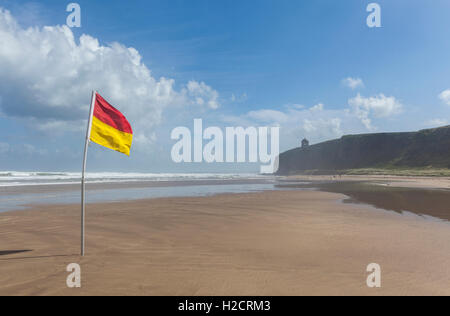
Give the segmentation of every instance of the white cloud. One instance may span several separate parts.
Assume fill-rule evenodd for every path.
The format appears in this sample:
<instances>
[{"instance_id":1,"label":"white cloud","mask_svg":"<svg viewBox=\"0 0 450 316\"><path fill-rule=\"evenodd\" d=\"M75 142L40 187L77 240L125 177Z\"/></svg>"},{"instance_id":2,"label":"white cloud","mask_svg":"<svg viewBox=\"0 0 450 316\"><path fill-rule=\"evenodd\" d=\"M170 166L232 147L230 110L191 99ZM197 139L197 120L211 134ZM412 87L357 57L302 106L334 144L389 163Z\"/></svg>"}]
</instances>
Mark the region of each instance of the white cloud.
<instances>
[{"instance_id":1,"label":"white cloud","mask_svg":"<svg viewBox=\"0 0 450 316\"><path fill-rule=\"evenodd\" d=\"M203 82L200 83L195 81L190 81L187 86L187 89L185 90L190 97L194 98L196 105L202 105L207 104L209 108L214 110L219 109L220 105L218 100L219 96L218 92L213 89L207 85Z\"/></svg>"},{"instance_id":2,"label":"white cloud","mask_svg":"<svg viewBox=\"0 0 450 316\"><path fill-rule=\"evenodd\" d=\"M3 101L0 105L0 111L4 116L26 119L41 130L45 130L57 128L61 131L79 129L87 118L91 90L95 89L125 114L132 123L136 139L141 140L154 138L153 133L154 127L160 123L165 110L191 104L206 105L211 109L219 108L219 93L204 83L192 81L178 91L174 88L175 84L173 79L163 77L159 79L153 77L150 70L142 63L140 54L136 49L126 47L118 43L102 46L97 39L85 34L77 40L71 30L66 26L52 26L40 28L22 28L8 11L0 8L0 95Z\"/></svg>"},{"instance_id":3,"label":"white cloud","mask_svg":"<svg viewBox=\"0 0 450 316\"><path fill-rule=\"evenodd\" d=\"M246 93L241 94L243 95L237 96L233 93L230 99L232 101L230 102L235 102L239 103L244 102L248 99L248 97Z\"/></svg>"},{"instance_id":4,"label":"white cloud","mask_svg":"<svg viewBox=\"0 0 450 316\"><path fill-rule=\"evenodd\" d=\"M324 109L324 105L320 103L321 104L318 104L310 108L311 111L323 111Z\"/></svg>"},{"instance_id":5,"label":"white cloud","mask_svg":"<svg viewBox=\"0 0 450 316\"><path fill-rule=\"evenodd\" d=\"M3 142L0 142L0 154L15 154L21 156L19 157L28 156L33 156L38 155L42 156L48 154L48 150L44 148L38 148L35 146L27 143L11 145L7 143Z\"/></svg>"},{"instance_id":6,"label":"white cloud","mask_svg":"<svg viewBox=\"0 0 450 316\"><path fill-rule=\"evenodd\" d=\"M438 127L447 125L450 123L445 119L432 119L428 121L426 121L424 125L428 127Z\"/></svg>"},{"instance_id":7,"label":"white cloud","mask_svg":"<svg viewBox=\"0 0 450 316\"><path fill-rule=\"evenodd\" d=\"M383 94L379 94L378 96L366 98L358 94L356 97L349 100L349 104L352 108L355 114L361 121L365 125L367 129L373 129L371 117L372 115L376 118L386 118L401 113L403 106L395 97L387 97Z\"/></svg>"},{"instance_id":8,"label":"white cloud","mask_svg":"<svg viewBox=\"0 0 450 316\"><path fill-rule=\"evenodd\" d=\"M442 101L448 105L450 105L450 89L443 91L439 96L439 97L441 100Z\"/></svg>"},{"instance_id":9,"label":"white cloud","mask_svg":"<svg viewBox=\"0 0 450 316\"><path fill-rule=\"evenodd\" d=\"M282 123L288 121L289 117L288 115L280 111L272 110L268 109L264 109L262 110L252 111L247 114L247 117L253 120L255 120L259 122L270 123Z\"/></svg>"},{"instance_id":10,"label":"white cloud","mask_svg":"<svg viewBox=\"0 0 450 316\"><path fill-rule=\"evenodd\" d=\"M38 155L45 155L49 152L45 149L39 148L37 148L33 145L29 144L20 144L22 145L18 145L12 149L15 152L20 154L21 155L31 155L29 156Z\"/></svg>"},{"instance_id":11,"label":"white cloud","mask_svg":"<svg viewBox=\"0 0 450 316\"><path fill-rule=\"evenodd\" d=\"M289 108L298 110L302 110L305 109L305 106L301 104L289 104L285 106L285 107L289 109Z\"/></svg>"},{"instance_id":12,"label":"white cloud","mask_svg":"<svg viewBox=\"0 0 450 316\"><path fill-rule=\"evenodd\" d=\"M303 119L303 130L308 133L319 133L329 135L333 135L337 137L343 134L341 127L342 121L340 118L336 118L326 119L320 118L315 120L307 119Z\"/></svg>"},{"instance_id":13,"label":"white cloud","mask_svg":"<svg viewBox=\"0 0 450 316\"><path fill-rule=\"evenodd\" d=\"M136 144L143 146L141 147L150 146L155 142L157 137L155 133L153 133L149 135L148 136L143 134L137 135L137 136L133 138L133 143Z\"/></svg>"},{"instance_id":14,"label":"white cloud","mask_svg":"<svg viewBox=\"0 0 450 316\"><path fill-rule=\"evenodd\" d=\"M44 120L40 119L32 118L27 120L38 130L42 132L46 132L50 133L55 136L59 136L54 133L56 131L75 132L83 134L86 130L87 123L84 124L80 121L81 124L73 124L69 122L60 120L48 119ZM64 137L64 134L59 135Z\"/></svg>"},{"instance_id":15,"label":"white cloud","mask_svg":"<svg viewBox=\"0 0 450 316\"><path fill-rule=\"evenodd\" d=\"M355 78L349 77L344 79L343 78L342 83L353 90L354 90L358 88L362 88L364 87L364 83L362 79L360 78Z\"/></svg>"},{"instance_id":16,"label":"white cloud","mask_svg":"<svg viewBox=\"0 0 450 316\"><path fill-rule=\"evenodd\" d=\"M26 155L27 156L34 156L38 155L42 156L48 154L48 150L44 148L39 148L33 145L26 143L12 145L5 143L0 143L0 154L3 153L8 153L15 154L22 157L22 156Z\"/></svg>"},{"instance_id":17,"label":"white cloud","mask_svg":"<svg viewBox=\"0 0 450 316\"><path fill-rule=\"evenodd\" d=\"M364 127L356 116L350 114L344 109L336 110L328 109L321 103L312 107L297 106L293 105L285 106L284 110L279 110L263 109L249 112L240 116L227 116L222 118L223 122L232 126L240 125L243 126L280 126L281 149L284 150L300 146L301 140L306 137L313 143L317 143L326 140L338 138L346 133L365 132Z\"/></svg>"}]
</instances>

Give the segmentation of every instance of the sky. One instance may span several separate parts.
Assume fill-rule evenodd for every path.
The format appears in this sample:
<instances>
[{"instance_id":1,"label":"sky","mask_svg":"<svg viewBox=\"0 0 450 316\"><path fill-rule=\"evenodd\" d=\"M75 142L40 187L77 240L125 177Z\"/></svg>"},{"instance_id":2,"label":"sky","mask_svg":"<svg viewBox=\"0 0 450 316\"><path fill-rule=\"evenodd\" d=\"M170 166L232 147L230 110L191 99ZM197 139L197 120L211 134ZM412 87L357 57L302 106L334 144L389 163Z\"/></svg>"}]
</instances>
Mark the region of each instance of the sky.
<instances>
[{"instance_id":1,"label":"sky","mask_svg":"<svg viewBox=\"0 0 450 316\"><path fill-rule=\"evenodd\" d=\"M381 28L370 28L367 24L367 5L375 1L353 0L340 1L330 0L301 1L287 0L191 0L77 1L81 9L81 28L71 28L66 25L68 1L54 0L35 1L0 0L0 170L35 171L78 171L81 165L91 90L96 89L111 103L125 114L133 126L134 140L131 157L126 157L93 144L89 150L88 171L173 172L239 172L259 170L259 164L175 164L171 158L171 148L177 142L171 139L171 131L180 125L193 129L193 119L201 118L205 127L254 126L280 126L280 151L297 147L305 136L313 144L349 134L412 131L450 124L450 47L449 28L450 2L445 0L416 0L376 1L381 9Z\"/></svg>"}]
</instances>

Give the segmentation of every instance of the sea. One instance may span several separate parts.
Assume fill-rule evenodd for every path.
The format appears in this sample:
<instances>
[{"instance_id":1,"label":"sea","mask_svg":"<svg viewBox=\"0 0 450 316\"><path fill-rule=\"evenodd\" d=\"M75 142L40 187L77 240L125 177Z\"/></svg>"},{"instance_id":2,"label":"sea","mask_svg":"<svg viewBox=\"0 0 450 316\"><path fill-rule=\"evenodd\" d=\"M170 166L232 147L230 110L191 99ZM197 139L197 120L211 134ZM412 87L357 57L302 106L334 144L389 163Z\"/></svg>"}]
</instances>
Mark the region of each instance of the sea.
<instances>
[{"instance_id":1,"label":"sea","mask_svg":"<svg viewBox=\"0 0 450 316\"><path fill-rule=\"evenodd\" d=\"M276 189L277 178L273 176L268 176L256 174L240 173L232 174L226 173L133 173L100 172L86 174L86 203L115 202L133 200L172 197L191 197L208 196L220 194L258 192ZM81 187L81 172L38 172L0 171L0 212L4 212L25 209L37 204L45 205L58 204L73 204L80 203Z\"/></svg>"},{"instance_id":2,"label":"sea","mask_svg":"<svg viewBox=\"0 0 450 316\"><path fill-rule=\"evenodd\" d=\"M262 179L267 177L262 175L241 173L232 174L214 173L129 173L107 172L101 172L97 173L86 173L86 183L109 183L155 181L184 181L207 180L217 180ZM81 173L77 172L29 172L7 171L0 171L0 187L35 186L39 186L43 185L48 186L56 185L81 184Z\"/></svg>"}]
</instances>

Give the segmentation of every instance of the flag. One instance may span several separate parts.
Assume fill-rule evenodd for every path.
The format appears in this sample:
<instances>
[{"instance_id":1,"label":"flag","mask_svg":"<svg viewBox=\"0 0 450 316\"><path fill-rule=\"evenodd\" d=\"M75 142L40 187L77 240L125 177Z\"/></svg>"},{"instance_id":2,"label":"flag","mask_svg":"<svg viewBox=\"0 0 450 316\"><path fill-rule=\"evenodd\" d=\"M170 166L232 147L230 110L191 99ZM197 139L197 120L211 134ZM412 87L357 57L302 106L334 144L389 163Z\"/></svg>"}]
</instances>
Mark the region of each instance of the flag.
<instances>
[{"instance_id":1,"label":"flag","mask_svg":"<svg viewBox=\"0 0 450 316\"><path fill-rule=\"evenodd\" d=\"M96 93L95 98L95 103L93 111L90 141L94 142L107 148L120 152L129 156L133 137L133 131L128 121L123 114L108 103L103 97Z\"/></svg>"}]
</instances>

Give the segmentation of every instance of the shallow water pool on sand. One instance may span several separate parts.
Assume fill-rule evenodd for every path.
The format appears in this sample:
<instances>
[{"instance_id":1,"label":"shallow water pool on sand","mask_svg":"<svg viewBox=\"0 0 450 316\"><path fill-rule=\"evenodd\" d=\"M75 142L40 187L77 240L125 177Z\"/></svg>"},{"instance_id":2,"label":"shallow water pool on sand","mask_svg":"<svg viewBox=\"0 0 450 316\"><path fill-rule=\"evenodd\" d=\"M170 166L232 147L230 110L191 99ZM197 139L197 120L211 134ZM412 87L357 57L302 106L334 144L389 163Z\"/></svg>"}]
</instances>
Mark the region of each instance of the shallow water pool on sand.
<instances>
[{"instance_id":1,"label":"shallow water pool on sand","mask_svg":"<svg viewBox=\"0 0 450 316\"><path fill-rule=\"evenodd\" d=\"M434 189L404 188L389 186L381 182L368 182L354 181L338 182L317 182L309 185L290 183L277 185L278 189L287 188L296 188L300 189L309 188L314 188L322 191L343 194L350 198L344 200L344 203L351 203L368 204L377 208L401 213L406 212L438 218L443 220L450 221L450 190L442 189Z\"/></svg>"},{"instance_id":2,"label":"shallow water pool on sand","mask_svg":"<svg viewBox=\"0 0 450 316\"><path fill-rule=\"evenodd\" d=\"M191 183L185 185L169 186L156 186L128 187L124 186L116 188L104 188L98 187L94 189L86 191L87 203L110 202L115 202L131 200L174 197L197 197L215 195L215 194L259 192L269 190L274 190L274 183L270 183L225 184L195 185ZM63 190L54 186L41 188L40 192L29 192L9 194L0 194L0 212L4 212L16 210L22 210L30 206L38 204L42 205L51 204L75 204L80 203L80 191L79 187L71 187Z\"/></svg>"}]
</instances>

